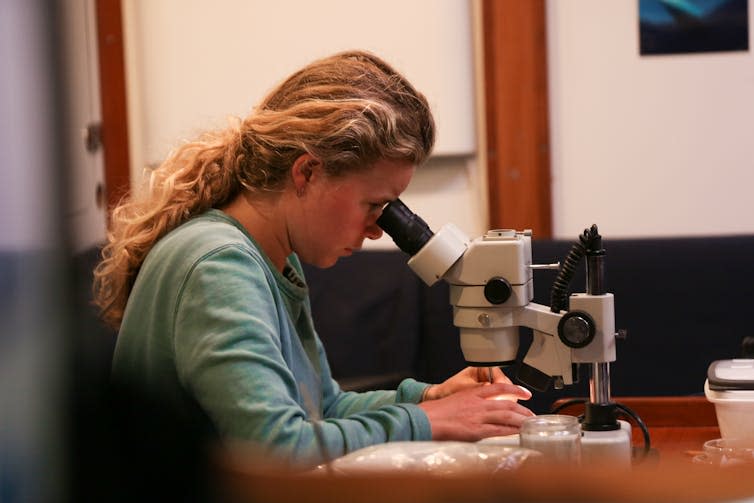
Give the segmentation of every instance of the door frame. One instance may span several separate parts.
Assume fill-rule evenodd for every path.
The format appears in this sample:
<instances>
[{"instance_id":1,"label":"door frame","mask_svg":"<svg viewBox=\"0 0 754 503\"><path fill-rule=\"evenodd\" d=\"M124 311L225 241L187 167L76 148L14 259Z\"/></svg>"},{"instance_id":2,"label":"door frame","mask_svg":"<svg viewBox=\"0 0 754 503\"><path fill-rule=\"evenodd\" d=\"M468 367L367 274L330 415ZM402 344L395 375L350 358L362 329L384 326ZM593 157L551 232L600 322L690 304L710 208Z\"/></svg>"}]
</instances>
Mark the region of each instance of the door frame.
<instances>
[{"instance_id":1,"label":"door frame","mask_svg":"<svg viewBox=\"0 0 754 503\"><path fill-rule=\"evenodd\" d=\"M130 169L127 102L125 66L125 47L123 33L122 11L121 0L95 0L96 7L98 56L100 77L102 123L101 138L104 149L105 189L108 210L112 209L130 189Z\"/></svg>"},{"instance_id":2,"label":"door frame","mask_svg":"<svg viewBox=\"0 0 754 503\"><path fill-rule=\"evenodd\" d=\"M489 220L491 228L532 229L536 238L552 238L552 225L547 61L546 10L545 0L482 0L482 13L486 115L486 125Z\"/></svg>"}]
</instances>

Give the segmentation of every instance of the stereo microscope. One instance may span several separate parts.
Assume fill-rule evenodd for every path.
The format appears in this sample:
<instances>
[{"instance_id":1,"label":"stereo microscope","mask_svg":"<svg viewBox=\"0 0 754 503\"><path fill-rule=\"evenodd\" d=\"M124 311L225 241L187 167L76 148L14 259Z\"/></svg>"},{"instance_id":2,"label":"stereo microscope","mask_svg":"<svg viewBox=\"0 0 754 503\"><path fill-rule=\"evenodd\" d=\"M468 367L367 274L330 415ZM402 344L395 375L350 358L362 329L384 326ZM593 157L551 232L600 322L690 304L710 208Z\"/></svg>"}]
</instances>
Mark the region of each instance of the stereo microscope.
<instances>
[{"instance_id":1,"label":"stereo microscope","mask_svg":"<svg viewBox=\"0 0 754 503\"><path fill-rule=\"evenodd\" d=\"M454 323L459 329L461 349L467 364L478 367L509 366L516 363L519 347L520 327L532 328L533 340L517 371L516 380L540 392L552 387L559 389L578 381L578 366L585 363L591 367L589 383L590 394L582 422L584 459L596 459L608 455L624 464L631 462L631 429L629 423L617 420L616 404L611 401L609 363L616 360L614 296L604 291L604 251L596 225L585 231L562 264L532 265L531 231L491 230L472 241L453 224L446 224L436 234L398 198L386 205L377 223L395 242L400 249L410 255L408 266L429 286L442 279L448 283ZM533 303L533 269L550 268L560 270L551 291L551 306ZM587 292L568 295L568 284L582 257L587 259Z\"/></svg>"}]
</instances>

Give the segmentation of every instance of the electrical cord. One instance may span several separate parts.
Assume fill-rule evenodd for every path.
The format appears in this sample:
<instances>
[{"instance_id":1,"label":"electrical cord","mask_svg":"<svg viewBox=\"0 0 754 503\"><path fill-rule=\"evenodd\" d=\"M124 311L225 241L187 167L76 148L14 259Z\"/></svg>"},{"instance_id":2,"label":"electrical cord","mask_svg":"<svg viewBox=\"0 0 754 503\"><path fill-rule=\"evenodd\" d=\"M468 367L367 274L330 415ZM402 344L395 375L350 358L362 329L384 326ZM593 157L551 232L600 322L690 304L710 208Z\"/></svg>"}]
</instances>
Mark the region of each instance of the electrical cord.
<instances>
[{"instance_id":1,"label":"electrical cord","mask_svg":"<svg viewBox=\"0 0 754 503\"><path fill-rule=\"evenodd\" d=\"M646 458L649 454L651 449L651 442L648 428L642 419L630 408L620 403L614 403L615 406L622 412L624 417L633 419L642 432L644 443L644 447L642 460Z\"/></svg>"},{"instance_id":2,"label":"electrical cord","mask_svg":"<svg viewBox=\"0 0 754 503\"><path fill-rule=\"evenodd\" d=\"M574 244L565 259L551 288L551 303L550 308L552 312L557 313L568 307L568 288L578 265L586 252L585 247L579 242Z\"/></svg>"},{"instance_id":3,"label":"electrical cord","mask_svg":"<svg viewBox=\"0 0 754 503\"><path fill-rule=\"evenodd\" d=\"M565 259L551 288L551 301L550 308L552 312L557 313L568 308L568 288L579 263L584 256L597 245L602 242L596 225L592 225L589 229L585 229L579 237L579 241L574 244Z\"/></svg>"}]
</instances>

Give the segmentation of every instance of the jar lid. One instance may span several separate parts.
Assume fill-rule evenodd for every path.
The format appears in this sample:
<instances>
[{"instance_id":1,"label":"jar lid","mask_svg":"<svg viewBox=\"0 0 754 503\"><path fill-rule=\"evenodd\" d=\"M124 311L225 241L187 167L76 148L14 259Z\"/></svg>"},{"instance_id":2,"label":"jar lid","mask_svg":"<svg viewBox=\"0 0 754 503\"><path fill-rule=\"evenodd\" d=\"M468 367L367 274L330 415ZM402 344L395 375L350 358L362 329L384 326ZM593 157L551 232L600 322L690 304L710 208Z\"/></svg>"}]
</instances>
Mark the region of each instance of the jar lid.
<instances>
[{"instance_id":1,"label":"jar lid","mask_svg":"<svg viewBox=\"0 0 754 503\"><path fill-rule=\"evenodd\" d=\"M709 385L709 389L716 391L741 390L754 390L754 359L732 359L730 360L721 360L715 361L709 366L707 376Z\"/></svg>"}]
</instances>

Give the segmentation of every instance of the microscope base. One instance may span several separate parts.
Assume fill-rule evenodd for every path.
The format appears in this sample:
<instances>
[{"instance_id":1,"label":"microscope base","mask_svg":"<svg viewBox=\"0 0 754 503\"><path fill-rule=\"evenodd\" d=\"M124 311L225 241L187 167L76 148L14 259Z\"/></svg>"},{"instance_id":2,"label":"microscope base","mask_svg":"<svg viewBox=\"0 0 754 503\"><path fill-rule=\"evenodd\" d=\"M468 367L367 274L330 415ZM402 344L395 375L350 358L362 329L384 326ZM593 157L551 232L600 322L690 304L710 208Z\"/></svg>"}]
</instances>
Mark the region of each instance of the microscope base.
<instances>
[{"instance_id":1,"label":"microscope base","mask_svg":"<svg viewBox=\"0 0 754 503\"><path fill-rule=\"evenodd\" d=\"M583 431L583 435L581 440L582 450L582 464L587 465L598 463L611 463L613 466L620 467L630 468L632 455L631 443L632 433L631 426L627 421L618 420L621 428L617 430L607 431Z\"/></svg>"}]
</instances>

